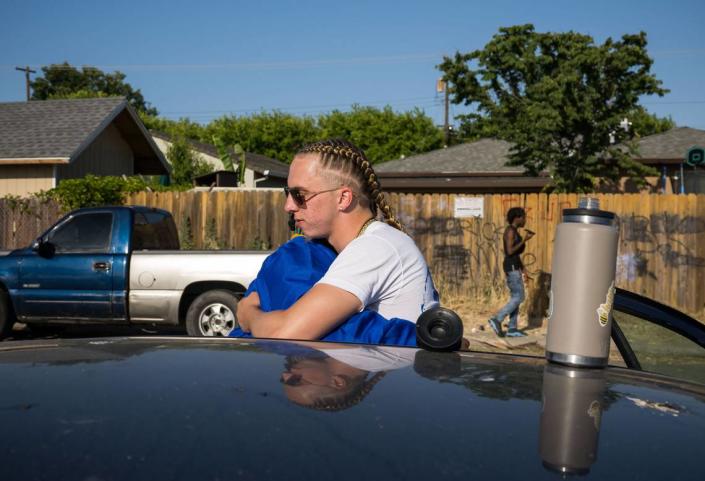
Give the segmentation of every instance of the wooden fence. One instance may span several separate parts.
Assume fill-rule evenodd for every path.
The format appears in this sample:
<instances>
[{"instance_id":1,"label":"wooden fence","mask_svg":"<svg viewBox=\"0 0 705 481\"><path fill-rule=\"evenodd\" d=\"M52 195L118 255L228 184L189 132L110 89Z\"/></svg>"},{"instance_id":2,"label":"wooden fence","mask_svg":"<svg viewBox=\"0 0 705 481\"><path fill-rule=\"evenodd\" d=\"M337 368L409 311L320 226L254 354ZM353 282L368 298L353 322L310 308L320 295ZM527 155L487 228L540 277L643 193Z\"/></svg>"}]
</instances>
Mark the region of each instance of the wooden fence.
<instances>
[{"instance_id":1,"label":"wooden fence","mask_svg":"<svg viewBox=\"0 0 705 481\"><path fill-rule=\"evenodd\" d=\"M59 205L53 202L41 202L34 199L27 199L17 200L0 198L0 250L8 250L27 246L41 233L58 220L62 213Z\"/></svg>"},{"instance_id":2,"label":"wooden fence","mask_svg":"<svg viewBox=\"0 0 705 481\"><path fill-rule=\"evenodd\" d=\"M463 295L481 296L504 290L501 238L506 225L505 216L509 207L520 206L527 210L527 226L537 234L528 244L522 259L534 280L530 283L527 305L529 317L539 319L546 308L554 234L562 209L577 206L577 194L482 195L482 217L460 218L454 216L456 199L468 197L460 194L390 194L390 203L426 257L439 287ZM617 213L620 218L620 242L616 285L661 301L705 320L705 195L606 194L597 196L603 209ZM128 203L149 205L166 209L174 214L182 239L196 248L275 248L288 238L287 217L283 210L284 196L280 191L261 189L254 191L159 193L139 193L128 197ZM58 209L51 205L40 208L38 217L25 207L23 212L0 202L0 250L25 245L58 216ZM29 225L32 233L23 238L18 232L26 232Z\"/></svg>"}]
</instances>

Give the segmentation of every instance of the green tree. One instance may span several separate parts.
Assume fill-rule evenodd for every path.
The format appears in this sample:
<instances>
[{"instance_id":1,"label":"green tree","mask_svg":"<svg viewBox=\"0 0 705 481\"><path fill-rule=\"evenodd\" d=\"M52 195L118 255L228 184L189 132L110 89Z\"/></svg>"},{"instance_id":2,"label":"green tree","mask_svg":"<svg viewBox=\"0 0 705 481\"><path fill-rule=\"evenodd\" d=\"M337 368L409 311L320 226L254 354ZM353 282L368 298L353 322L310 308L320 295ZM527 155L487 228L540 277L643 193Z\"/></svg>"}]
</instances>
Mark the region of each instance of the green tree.
<instances>
[{"instance_id":1,"label":"green tree","mask_svg":"<svg viewBox=\"0 0 705 481\"><path fill-rule=\"evenodd\" d=\"M244 151L261 154L285 162L290 162L296 151L305 144L319 139L319 132L315 119L307 116L299 117L289 114L276 111L269 113L264 112L244 117L224 116L209 123L201 140L210 143L215 135L225 145L231 146L239 143Z\"/></svg>"},{"instance_id":2,"label":"green tree","mask_svg":"<svg viewBox=\"0 0 705 481\"><path fill-rule=\"evenodd\" d=\"M240 185L245 184L245 175L247 166L246 157L246 153L239 143L233 146L233 153L237 156L238 160L237 170L238 174L238 181ZM233 169L235 168L233 165Z\"/></svg>"},{"instance_id":3,"label":"green tree","mask_svg":"<svg viewBox=\"0 0 705 481\"><path fill-rule=\"evenodd\" d=\"M69 93L60 93L50 94L47 98L48 100L55 99L75 99L98 98L104 98L110 96L103 92L92 92L86 89L82 89L77 91Z\"/></svg>"},{"instance_id":4,"label":"green tree","mask_svg":"<svg viewBox=\"0 0 705 481\"><path fill-rule=\"evenodd\" d=\"M125 75L121 72L106 73L94 67L83 66L80 70L65 62L62 64L58 64L42 67L43 76L38 77L31 83L32 91L32 99L41 100L63 98L85 98L111 96L124 96L137 111L154 116L158 114L157 110L146 102L140 90L132 87L129 83L125 82Z\"/></svg>"},{"instance_id":5,"label":"green tree","mask_svg":"<svg viewBox=\"0 0 705 481\"><path fill-rule=\"evenodd\" d=\"M193 178L209 173L213 170L210 164L203 160L196 154L190 148L187 140L182 137L175 140L169 148L166 156L172 167L171 178L172 183L176 185L191 185Z\"/></svg>"},{"instance_id":6,"label":"green tree","mask_svg":"<svg viewBox=\"0 0 705 481\"><path fill-rule=\"evenodd\" d=\"M669 117L664 118L648 112L642 107L638 107L625 116L631 123L630 128L634 133L636 135L643 137L660 133L673 129L676 125L674 121Z\"/></svg>"},{"instance_id":7,"label":"green tree","mask_svg":"<svg viewBox=\"0 0 705 481\"><path fill-rule=\"evenodd\" d=\"M131 177L99 176L89 174L82 178L62 180L56 188L36 194L40 199L53 199L58 201L64 209L69 210L85 207L108 205L122 205L127 194L147 190L167 190L155 182L151 182L138 176Z\"/></svg>"},{"instance_id":8,"label":"green tree","mask_svg":"<svg viewBox=\"0 0 705 481\"><path fill-rule=\"evenodd\" d=\"M236 170L233 163L231 148L230 150L221 138L216 135L212 136L212 142L216 149L219 158L225 169L226 170Z\"/></svg>"},{"instance_id":9,"label":"green tree","mask_svg":"<svg viewBox=\"0 0 705 481\"><path fill-rule=\"evenodd\" d=\"M646 52L647 34L625 35L617 42L610 38L598 46L590 36L573 32L559 33L537 33L532 25L520 25L501 29L483 49L465 53L457 52L453 58L445 57L439 67L450 84L453 102L475 107L475 113L466 115L462 120L474 124L476 132L494 132L499 137L514 143L509 164L522 166L532 175L547 169L553 179L552 186L556 191L579 192L592 191L601 179L614 180L624 175L639 181L653 170L631 159L629 150L615 148L611 138L618 144L628 142L634 133L619 128L620 121L638 107L640 95L662 95L667 92L650 72L652 61Z\"/></svg>"},{"instance_id":10,"label":"green tree","mask_svg":"<svg viewBox=\"0 0 705 481\"><path fill-rule=\"evenodd\" d=\"M172 138L184 138L206 142L211 142L213 139L206 139L205 130L204 126L187 118L181 118L178 120L173 120L142 113L140 117L147 129L162 132L169 135Z\"/></svg>"},{"instance_id":11,"label":"green tree","mask_svg":"<svg viewBox=\"0 0 705 481\"><path fill-rule=\"evenodd\" d=\"M443 143L442 133L433 123L432 119L418 109L400 113L394 112L391 107L379 108L353 105L350 112L335 111L315 117L297 116L276 111L259 113L244 117L223 116L204 126L188 119L171 120L142 114L143 120L148 129L161 131L174 138L186 138L214 145L226 168L234 170L236 161L242 163L242 157L233 153L232 148L239 143L244 151L258 153L289 164L298 149L307 143L329 137L340 137L348 139L363 148L373 163L396 159L405 156L421 153L441 147Z\"/></svg>"},{"instance_id":12,"label":"green tree","mask_svg":"<svg viewBox=\"0 0 705 481\"><path fill-rule=\"evenodd\" d=\"M436 127L431 118L425 115L423 111L417 108L408 112L396 113L389 105L381 109L367 106L353 105L349 112L336 111L319 116L319 123L322 138L336 137L345 138L363 149L372 163L377 163L425 152L439 148L443 145L443 136L441 130Z\"/></svg>"}]
</instances>

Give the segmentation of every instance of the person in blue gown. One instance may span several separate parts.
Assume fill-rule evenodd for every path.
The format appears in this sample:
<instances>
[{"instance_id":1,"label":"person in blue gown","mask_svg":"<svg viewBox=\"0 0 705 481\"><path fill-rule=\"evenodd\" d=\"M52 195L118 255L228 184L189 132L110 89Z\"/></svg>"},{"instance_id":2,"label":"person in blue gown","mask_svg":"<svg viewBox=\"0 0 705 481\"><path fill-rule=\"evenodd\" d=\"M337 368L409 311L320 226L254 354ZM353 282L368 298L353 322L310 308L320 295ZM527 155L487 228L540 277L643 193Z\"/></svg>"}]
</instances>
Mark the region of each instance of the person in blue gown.
<instances>
[{"instance_id":1,"label":"person in blue gown","mask_svg":"<svg viewBox=\"0 0 705 481\"><path fill-rule=\"evenodd\" d=\"M336 256L336 252L324 240L309 240L302 236L298 236L285 243L266 259L257 277L249 287L246 296L253 292L257 292L262 310L267 311L287 309L309 290L326 272ZM403 319L387 319L374 311L364 309L339 325L320 339L326 341L401 346L416 346L416 332L414 323ZM249 334L238 327L230 333L230 337L253 337Z\"/></svg>"}]
</instances>

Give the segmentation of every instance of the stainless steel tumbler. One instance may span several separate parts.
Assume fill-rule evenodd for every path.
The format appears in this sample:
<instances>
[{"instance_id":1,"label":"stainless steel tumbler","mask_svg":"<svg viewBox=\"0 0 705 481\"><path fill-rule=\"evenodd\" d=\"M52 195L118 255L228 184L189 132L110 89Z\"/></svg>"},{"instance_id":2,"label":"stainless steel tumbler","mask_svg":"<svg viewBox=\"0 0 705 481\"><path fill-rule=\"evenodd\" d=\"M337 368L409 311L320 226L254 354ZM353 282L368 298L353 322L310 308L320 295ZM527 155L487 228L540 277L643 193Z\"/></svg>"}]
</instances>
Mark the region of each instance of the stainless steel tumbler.
<instances>
[{"instance_id":1,"label":"stainless steel tumbler","mask_svg":"<svg viewBox=\"0 0 705 481\"><path fill-rule=\"evenodd\" d=\"M572 366L585 367L602 367L607 364L609 355L612 309L615 292L615 277L618 242L618 230L615 213L600 210L598 199L580 199L578 209L564 209L561 223L557 227L554 245L546 351L546 358L550 361Z\"/></svg>"}]
</instances>

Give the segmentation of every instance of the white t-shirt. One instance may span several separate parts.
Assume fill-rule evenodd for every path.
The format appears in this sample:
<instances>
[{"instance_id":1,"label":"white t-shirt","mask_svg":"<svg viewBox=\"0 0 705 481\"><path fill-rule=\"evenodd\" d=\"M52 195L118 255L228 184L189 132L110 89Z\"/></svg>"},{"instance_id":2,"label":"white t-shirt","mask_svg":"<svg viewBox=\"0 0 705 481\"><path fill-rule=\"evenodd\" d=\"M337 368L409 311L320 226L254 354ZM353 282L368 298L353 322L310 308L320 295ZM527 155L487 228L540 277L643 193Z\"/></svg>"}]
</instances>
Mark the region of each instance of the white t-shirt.
<instances>
[{"instance_id":1,"label":"white t-shirt","mask_svg":"<svg viewBox=\"0 0 705 481\"><path fill-rule=\"evenodd\" d=\"M329 284L349 292L356 296L361 302L363 307L377 312L387 319L399 318L415 322L423 311L438 305L438 294L434 286L429 269L421 253L411 238L404 233L383 222L376 221L369 225L363 234L349 243L337 257L319 283Z\"/></svg>"},{"instance_id":2,"label":"white t-shirt","mask_svg":"<svg viewBox=\"0 0 705 481\"><path fill-rule=\"evenodd\" d=\"M413 365L415 355L418 349L396 347L380 346L364 346L360 347L336 349L319 349L320 351L337 360L356 368L371 372L388 371L403 368Z\"/></svg>"}]
</instances>

